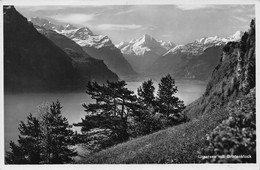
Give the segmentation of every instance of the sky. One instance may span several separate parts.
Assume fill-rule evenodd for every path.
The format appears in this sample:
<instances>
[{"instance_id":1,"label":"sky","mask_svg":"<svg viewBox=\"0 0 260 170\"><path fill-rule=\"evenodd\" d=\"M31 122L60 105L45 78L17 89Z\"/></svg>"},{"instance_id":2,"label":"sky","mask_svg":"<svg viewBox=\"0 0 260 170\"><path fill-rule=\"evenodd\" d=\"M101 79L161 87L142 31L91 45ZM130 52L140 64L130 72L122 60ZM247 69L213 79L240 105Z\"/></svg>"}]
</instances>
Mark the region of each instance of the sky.
<instances>
[{"instance_id":1,"label":"sky","mask_svg":"<svg viewBox=\"0 0 260 170\"><path fill-rule=\"evenodd\" d=\"M215 36L226 37L231 35L238 31L248 31L250 20L255 17L255 5L227 5L197 4L175 5L169 4L171 5L110 5L86 6L87 5L76 6L14 6L18 11L28 19L37 16L48 19L52 22L58 24L65 24L69 23L79 27L86 26L91 29L93 33L98 34L107 35L115 45L116 44L122 41L129 41L138 38L144 34L148 34L158 40L171 41L177 44L185 44L207 36Z\"/></svg>"}]
</instances>

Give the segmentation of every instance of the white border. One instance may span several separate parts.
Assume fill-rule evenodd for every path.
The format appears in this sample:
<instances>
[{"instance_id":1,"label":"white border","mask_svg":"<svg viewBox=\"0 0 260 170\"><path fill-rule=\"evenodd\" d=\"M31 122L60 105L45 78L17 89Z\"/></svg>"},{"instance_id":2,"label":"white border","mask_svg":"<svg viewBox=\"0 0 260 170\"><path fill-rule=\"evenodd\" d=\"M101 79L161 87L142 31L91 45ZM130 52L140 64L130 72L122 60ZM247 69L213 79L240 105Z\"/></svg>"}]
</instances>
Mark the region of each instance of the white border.
<instances>
[{"instance_id":1,"label":"white border","mask_svg":"<svg viewBox=\"0 0 260 170\"><path fill-rule=\"evenodd\" d=\"M1 41L0 50L1 57L0 68L1 69L0 76L1 80L0 87L0 110L1 108L0 124L0 169L6 170L4 169L16 170L21 168L24 169L54 169L61 168L62 170L67 169L89 169L93 170L100 169L104 170L117 169L131 170L135 169L139 170L148 169L167 169L165 170L180 169L180 168L189 170L200 169L223 169L259 170L260 168L259 164L260 160L259 141L260 135L259 130L259 126L257 126L257 164L174 164L168 165L154 164L138 165L134 164L128 165L117 165L119 164L111 165L81 165L77 164L73 165L68 164L64 165L4 165L4 114L3 78L3 15L3 5L24 5L28 6L55 5L91 5L95 6L104 5L140 5L144 4L148 5L163 4L167 5L168 4L255 4L256 18L256 30L260 29L260 23L258 18L260 11L260 0L54 0L0 0L0 12L1 16L0 21L0 37ZM260 34L256 31L256 66L257 64L256 73L256 88L259 84L259 79L260 71L258 68L260 60L258 57L260 46L259 42ZM259 108L258 89L257 87L256 109L257 123L255 124L260 125L259 118Z\"/></svg>"},{"instance_id":2,"label":"white border","mask_svg":"<svg viewBox=\"0 0 260 170\"><path fill-rule=\"evenodd\" d=\"M96 6L101 5L140 5L145 4L149 5L168 4L255 4L260 1L258 0L2 0L1 4L8 5L26 5L30 6L30 5L34 6L49 5L92 5Z\"/></svg>"}]
</instances>

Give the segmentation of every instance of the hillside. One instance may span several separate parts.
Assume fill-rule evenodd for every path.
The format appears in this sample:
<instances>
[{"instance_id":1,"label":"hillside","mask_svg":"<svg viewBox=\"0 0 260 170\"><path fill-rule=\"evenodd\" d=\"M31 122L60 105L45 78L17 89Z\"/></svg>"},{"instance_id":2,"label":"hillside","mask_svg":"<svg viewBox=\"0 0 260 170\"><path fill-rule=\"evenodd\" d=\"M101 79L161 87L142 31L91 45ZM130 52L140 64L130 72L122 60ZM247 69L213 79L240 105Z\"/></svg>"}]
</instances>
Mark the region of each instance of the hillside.
<instances>
[{"instance_id":1,"label":"hillside","mask_svg":"<svg viewBox=\"0 0 260 170\"><path fill-rule=\"evenodd\" d=\"M163 75L167 73L169 73L175 77L177 79L189 79L204 80L208 80L211 75L211 73L218 62L219 61L223 46L214 46L206 49L202 54L196 55L191 54L187 53L175 53L177 54L169 53L165 54L156 60L150 67L149 72L150 72L154 75Z\"/></svg>"},{"instance_id":2,"label":"hillside","mask_svg":"<svg viewBox=\"0 0 260 170\"><path fill-rule=\"evenodd\" d=\"M80 46L69 38L63 35L51 30L47 30L43 27L38 27L40 26L35 25L36 30L56 44L59 47L65 51L68 56L72 59L72 62L73 66L82 78L82 82L79 84L85 84L90 80L95 80L99 82L104 82L107 80L113 81L118 80L118 76L110 70L109 70L107 66L105 65L103 60L96 59L87 54Z\"/></svg>"},{"instance_id":3,"label":"hillside","mask_svg":"<svg viewBox=\"0 0 260 170\"><path fill-rule=\"evenodd\" d=\"M77 52L81 54L87 58L91 58L91 56L90 56L86 53L84 51L79 45L70 39L63 35L51 30L44 28L46 27L41 27L37 25L34 25L34 26L37 30L40 33L52 41L59 47L62 49L66 49L67 48L72 49Z\"/></svg>"},{"instance_id":4,"label":"hillside","mask_svg":"<svg viewBox=\"0 0 260 170\"><path fill-rule=\"evenodd\" d=\"M32 24L28 23L26 18L16 11L16 9L12 6L5 6L4 9L4 69L4 82L5 90L10 90L30 88L30 89L39 88L56 88L64 86L70 86L75 85L79 78L71 63L71 58L67 54L48 39L42 35L34 28Z\"/></svg>"},{"instance_id":5,"label":"hillside","mask_svg":"<svg viewBox=\"0 0 260 170\"><path fill-rule=\"evenodd\" d=\"M173 127L117 145L92 155L88 155L79 163L172 163L191 163L204 162L199 157L201 150L205 149L207 140L206 136L212 136L211 134L223 137L223 133L229 133L223 138L219 138L210 137L218 142L213 148L213 155L225 153L225 154L236 155L246 153L251 154L249 159L228 159L223 161L226 162L256 162L255 151L255 83L255 29L254 20L251 21L249 32L243 35L240 42L232 42L228 43L224 46L222 56L219 63L214 70L205 92L203 96L188 106L183 112L190 118L189 122ZM238 136L230 132L233 128ZM245 131L252 136L244 135ZM221 159L214 162L223 162ZM214 147L219 149L214 151ZM244 123L249 121L250 124ZM216 130L221 128L222 131ZM229 144L225 144L228 140ZM208 141L214 143L214 141ZM220 147L221 145L226 147Z\"/></svg>"}]
</instances>

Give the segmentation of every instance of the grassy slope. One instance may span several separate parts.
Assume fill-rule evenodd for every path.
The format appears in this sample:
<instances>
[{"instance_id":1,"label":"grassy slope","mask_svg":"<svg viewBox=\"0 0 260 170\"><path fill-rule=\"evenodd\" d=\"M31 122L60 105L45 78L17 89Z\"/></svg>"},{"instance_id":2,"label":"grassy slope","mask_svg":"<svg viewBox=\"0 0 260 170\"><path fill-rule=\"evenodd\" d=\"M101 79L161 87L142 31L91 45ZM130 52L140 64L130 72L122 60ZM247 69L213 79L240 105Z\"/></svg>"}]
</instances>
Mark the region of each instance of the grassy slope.
<instances>
[{"instance_id":1,"label":"grassy slope","mask_svg":"<svg viewBox=\"0 0 260 170\"><path fill-rule=\"evenodd\" d=\"M209 115L205 115L199 119L195 119L189 122L173 127L145 136L117 145L113 147L92 155L88 157L79 163L109 163L107 164L116 163L189 163L198 162L197 150L202 147L205 135L210 132L223 120L227 118L228 114L223 110L219 110L218 112L214 112Z\"/></svg>"}]
</instances>

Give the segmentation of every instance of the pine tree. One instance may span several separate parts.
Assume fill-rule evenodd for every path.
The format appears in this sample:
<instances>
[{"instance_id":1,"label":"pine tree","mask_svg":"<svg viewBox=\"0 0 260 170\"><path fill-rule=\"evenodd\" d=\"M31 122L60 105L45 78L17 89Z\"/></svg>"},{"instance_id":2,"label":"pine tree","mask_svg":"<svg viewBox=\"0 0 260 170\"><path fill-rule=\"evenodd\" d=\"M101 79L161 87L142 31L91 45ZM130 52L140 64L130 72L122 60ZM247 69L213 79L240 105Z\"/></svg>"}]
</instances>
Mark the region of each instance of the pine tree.
<instances>
[{"instance_id":1,"label":"pine tree","mask_svg":"<svg viewBox=\"0 0 260 170\"><path fill-rule=\"evenodd\" d=\"M44 138L42 139L42 143L44 150L43 155L44 153L45 158L44 163L52 164L56 164L69 163L73 161L72 157L77 155L77 153L75 149L69 148L74 145L73 136L73 132L71 129L71 124L70 126L67 119L61 115L61 110L62 108L59 101L58 101L51 103L49 111L42 115L41 123L42 131Z\"/></svg>"},{"instance_id":2,"label":"pine tree","mask_svg":"<svg viewBox=\"0 0 260 170\"><path fill-rule=\"evenodd\" d=\"M40 118L34 117L30 114L27 118L27 122L26 124L22 121L18 128L20 133L17 145L12 140L10 143L10 147L11 151L7 152L6 157L6 163L11 164L40 164L44 163L51 164L58 164L69 163L73 161L72 157L78 155L73 149L69 148L74 144L73 139L74 135L72 130L70 130L71 126L68 123L67 119L61 115L61 109L60 102L58 101L51 104L49 109L46 109L42 114Z\"/></svg>"},{"instance_id":3,"label":"pine tree","mask_svg":"<svg viewBox=\"0 0 260 170\"><path fill-rule=\"evenodd\" d=\"M154 92L155 90L152 80L147 80L149 81L144 81L141 86L137 89L138 95L138 101L133 112L134 122L134 133L137 137L138 136L149 134L162 128L160 121L155 116L155 111L156 109Z\"/></svg>"},{"instance_id":4,"label":"pine tree","mask_svg":"<svg viewBox=\"0 0 260 170\"><path fill-rule=\"evenodd\" d=\"M154 90L155 92L155 87L153 86L153 82L150 78L150 80L146 81L143 82L141 87L138 88L137 93L138 91L138 96L139 100L143 102L146 106L150 105L153 106L155 101Z\"/></svg>"},{"instance_id":5,"label":"pine tree","mask_svg":"<svg viewBox=\"0 0 260 170\"><path fill-rule=\"evenodd\" d=\"M7 164L27 164L28 162L28 161L25 156L25 154L23 148L19 146L12 141L10 143L10 147L11 151L7 151L5 160Z\"/></svg>"},{"instance_id":6,"label":"pine tree","mask_svg":"<svg viewBox=\"0 0 260 170\"><path fill-rule=\"evenodd\" d=\"M74 125L82 127L81 130L83 133L95 128L104 129L108 129L112 131L112 137L115 143L126 141L130 137L129 130L129 124L128 120L133 110L133 104L136 100L136 97L131 90L130 92L126 87L126 81L111 82L107 81L107 84L100 85L95 82L89 82L87 86L87 94L91 95L92 99L96 100L95 103L91 103L87 105L83 103L83 107L84 107L87 114L83 120L79 123Z\"/></svg>"},{"instance_id":7,"label":"pine tree","mask_svg":"<svg viewBox=\"0 0 260 170\"><path fill-rule=\"evenodd\" d=\"M154 88L152 80L147 80L149 81L144 81L141 86L137 89L138 95L138 105L136 105L136 106L133 113L135 117L136 121L141 122L142 122L151 115L154 109L155 103L155 98L154 94L155 88Z\"/></svg>"},{"instance_id":8,"label":"pine tree","mask_svg":"<svg viewBox=\"0 0 260 170\"><path fill-rule=\"evenodd\" d=\"M10 164L14 163L17 164L23 163L38 164L42 161L41 154L41 144L40 146L41 140L41 133L39 120L35 117L33 117L31 113L27 118L27 124L25 124L22 120L18 129L19 129L21 135L17 136L19 137L18 141L18 145L11 141L10 144L11 151L7 153L6 162Z\"/></svg>"},{"instance_id":9,"label":"pine tree","mask_svg":"<svg viewBox=\"0 0 260 170\"><path fill-rule=\"evenodd\" d=\"M168 73L168 75L162 78L160 83L159 84L158 95L157 100L160 113L164 114L169 121L170 117L170 115L177 116L178 118L179 114L178 113L182 111L185 107L183 101L179 100L179 98L174 95L177 93L177 86L175 85L175 81Z\"/></svg>"}]
</instances>

